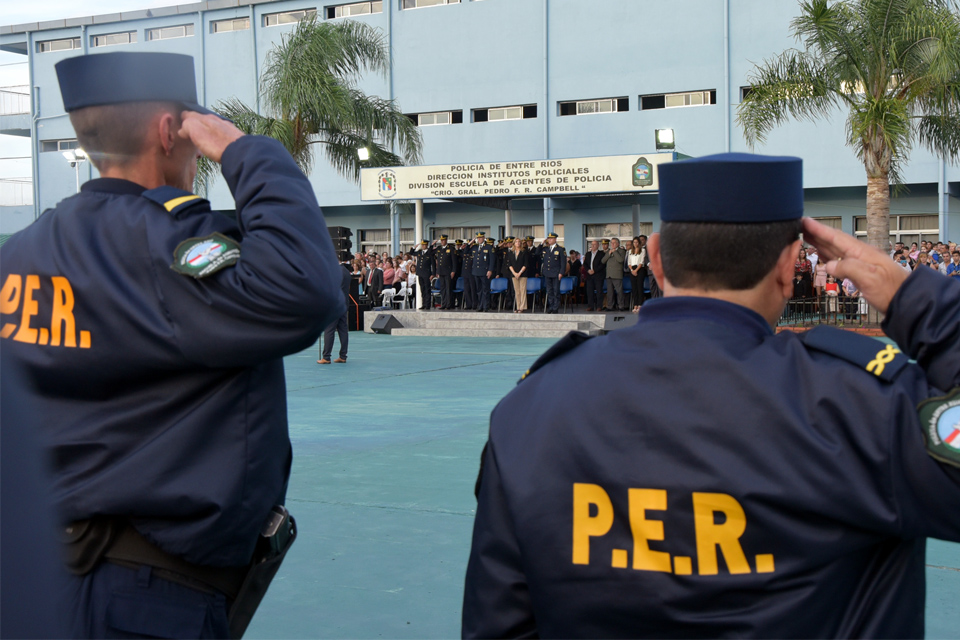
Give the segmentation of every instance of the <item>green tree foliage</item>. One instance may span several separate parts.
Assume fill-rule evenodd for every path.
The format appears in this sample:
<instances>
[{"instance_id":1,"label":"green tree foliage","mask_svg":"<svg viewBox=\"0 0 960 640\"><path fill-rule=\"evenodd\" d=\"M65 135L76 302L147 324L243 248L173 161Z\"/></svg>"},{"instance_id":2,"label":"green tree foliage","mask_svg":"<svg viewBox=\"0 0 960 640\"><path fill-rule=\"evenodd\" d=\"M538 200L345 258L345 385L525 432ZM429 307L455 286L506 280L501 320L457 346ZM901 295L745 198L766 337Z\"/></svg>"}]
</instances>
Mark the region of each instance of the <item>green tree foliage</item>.
<instances>
[{"instance_id":1,"label":"green tree foliage","mask_svg":"<svg viewBox=\"0 0 960 640\"><path fill-rule=\"evenodd\" d=\"M916 142L952 162L960 152L960 21L954 0L803 0L800 14L792 23L793 33L804 49L791 49L756 66L750 77L751 87L738 109L737 120L750 147L765 141L768 132L788 119L815 120L828 118L847 109L846 142L863 162L867 177L867 203L868 243L882 249L888 248L890 184L900 185L900 171Z\"/></svg>"},{"instance_id":2,"label":"green tree foliage","mask_svg":"<svg viewBox=\"0 0 960 640\"><path fill-rule=\"evenodd\" d=\"M422 140L419 128L403 113L395 102L366 94L356 88L357 80L366 72L387 76L390 63L389 50L381 31L358 21L320 21L311 17L300 21L266 57L260 80L260 97L265 116L236 98L216 103L214 110L233 121L243 132L269 136L283 143L303 171L309 174L315 159L315 150L319 149L338 173L355 181L359 180L361 166L391 166L420 163ZM203 163L198 173L198 181L204 183L215 169L211 163ZM360 162L357 151L365 146L371 154L368 161Z\"/></svg>"}]
</instances>

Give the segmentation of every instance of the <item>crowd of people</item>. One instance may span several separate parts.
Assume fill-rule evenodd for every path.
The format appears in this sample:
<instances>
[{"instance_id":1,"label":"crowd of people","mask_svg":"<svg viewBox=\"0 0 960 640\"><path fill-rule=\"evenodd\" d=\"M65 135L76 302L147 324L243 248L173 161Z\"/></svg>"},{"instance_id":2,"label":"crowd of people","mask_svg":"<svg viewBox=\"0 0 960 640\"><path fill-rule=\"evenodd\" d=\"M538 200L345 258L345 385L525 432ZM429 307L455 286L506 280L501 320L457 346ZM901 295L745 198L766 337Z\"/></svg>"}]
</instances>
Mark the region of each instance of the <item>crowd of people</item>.
<instances>
[{"instance_id":1,"label":"crowd of people","mask_svg":"<svg viewBox=\"0 0 960 640\"><path fill-rule=\"evenodd\" d=\"M860 293L855 284L848 277L839 282L827 274L825 262L820 260L815 247L808 246L800 249L794 268L794 286L793 297L785 312L785 317L792 316L804 317L814 315L829 319L838 319L840 313L847 320L853 319L861 312ZM908 250L903 242L895 242L889 251L890 258L908 273L921 268L930 268L950 277L960 277L960 249L955 242L939 242L923 240L919 243L912 243Z\"/></svg>"},{"instance_id":2,"label":"crowd of people","mask_svg":"<svg viewBox=\"0 0 960 640\"><path fill-rule=\"evenodd\" d=\"M391 256L387 253L356 253L347 266L360 286L360 292L373 304L386 306L392 299L420 300L420 309L491 311L491 283L497 278L505 278L506 288L492 291L504 295L500 308L515 313L529 313L528 284L529 278L541 278L540 287L535 291L543 293L548 313L556 313L559 307L562 278L571 278L568 289L562 289L573 304L586 304L587 312L624 311L638 312L646 299L662 296L661 291L648 265L645 234L635 237L624 247L618 238L592 241L587 252L567 251L556 243L556 235L552 234L538 244L531 235L524 238L507 237L495 242L479 232L470 242L459 239L451 243L445 235L430 243L424 241L409 252ZM428 288L430 292L423 300L417 293ZM440 300L434 304L433 296L438 290Z\"/></svg>"}]
</instances>

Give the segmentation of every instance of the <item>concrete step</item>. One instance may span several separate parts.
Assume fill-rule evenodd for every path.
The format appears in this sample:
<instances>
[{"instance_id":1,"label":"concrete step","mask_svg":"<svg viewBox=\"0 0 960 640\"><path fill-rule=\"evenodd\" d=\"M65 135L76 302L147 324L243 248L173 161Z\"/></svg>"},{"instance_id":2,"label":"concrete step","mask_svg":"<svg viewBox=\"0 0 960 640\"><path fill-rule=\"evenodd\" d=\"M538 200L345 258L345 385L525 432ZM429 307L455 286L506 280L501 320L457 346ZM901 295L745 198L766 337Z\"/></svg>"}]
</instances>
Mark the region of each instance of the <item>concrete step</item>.
<instances>
[{"instance_id":1,"label":"concrete step","mask_svg":"<svg viewBox=\"0 0 960 640\"><path fill-rule=\"evenodd\" d=\"M451 337L528 338L545 338L558 339L564 337L570 331L564 330L527 330L521 327L517 327L510 330L494 329L434 329L414 328L394 329L390 335L404 337ZM601 331L592 331L590 335L599 335Z\"/></svg>"},{"instance_id":2,"label":"concrete step","mask_svg":"<svg viewBox=\"0 0 960 640\"><path fill-rule=\"evenodd\" d=\"M519 330L527 331L536 330L567 330L581 330L585 331L600 328L590 322L580 322L572 321L556 322L546 321L502 319L492 319L488 317L481 319L464 319L453 317L442 317L438 318L419 318L416 325L410 326L423 329L446 329L481 330L485 329L510 331Z\"/></svg>"}]
</instances>

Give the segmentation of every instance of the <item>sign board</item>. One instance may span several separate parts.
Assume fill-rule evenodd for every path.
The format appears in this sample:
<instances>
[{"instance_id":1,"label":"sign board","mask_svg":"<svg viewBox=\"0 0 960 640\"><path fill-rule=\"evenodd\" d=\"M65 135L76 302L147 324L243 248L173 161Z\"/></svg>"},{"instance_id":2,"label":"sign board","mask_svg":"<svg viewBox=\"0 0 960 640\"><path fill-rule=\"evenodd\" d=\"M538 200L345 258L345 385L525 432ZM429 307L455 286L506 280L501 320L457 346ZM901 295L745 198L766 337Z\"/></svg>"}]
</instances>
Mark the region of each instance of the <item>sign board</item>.
<instances>
[{"instance_id":1,"label":"sign board","mask_svg":"<svg viewBox=\"0 0 960 640\"><path fill-rule=\"evenodd\" d=\"M655 153L624 156L610 156L510 162L375 168L361 169L361 201L441 198L542 197L653 191L658 189L658 165L674 160L674 153Z\"/></svg>"}]
</instances>

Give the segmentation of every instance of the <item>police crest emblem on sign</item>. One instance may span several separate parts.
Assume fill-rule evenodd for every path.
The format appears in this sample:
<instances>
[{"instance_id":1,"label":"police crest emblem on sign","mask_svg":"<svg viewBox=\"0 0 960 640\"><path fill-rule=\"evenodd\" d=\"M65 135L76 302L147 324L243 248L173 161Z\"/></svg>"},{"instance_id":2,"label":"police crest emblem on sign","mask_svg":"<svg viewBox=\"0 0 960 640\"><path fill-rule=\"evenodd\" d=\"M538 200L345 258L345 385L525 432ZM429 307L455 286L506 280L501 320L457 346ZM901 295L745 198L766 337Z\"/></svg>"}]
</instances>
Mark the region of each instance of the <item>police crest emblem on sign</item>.
<instances>
[{"instance_id":1,"label":"police crest emblem on sign","mask_svg":"<svg viewBox=\"0 0 960 640\"><path fill-rule=\"evenodd\" d=\"M391 170L383 170L378 175L378 192L381 197L388 198L394 197L397 193L397 178L395 172Z\"/></svg>"},{"instance_id":2,"label":"police crest emblem on sign","mask_svg":"<svg viewBox=\"0 0 960 640\"><path fill-rule=\"evenodd\" d=\"M929 454L939 461L960 467L960 387L947 396L928 399L921 403L918 407Z\"/></svg>"}]
</instances>

